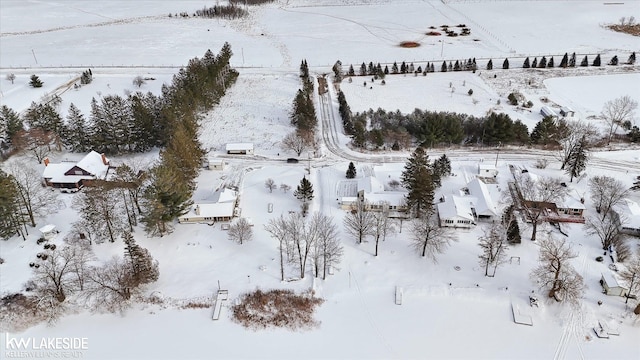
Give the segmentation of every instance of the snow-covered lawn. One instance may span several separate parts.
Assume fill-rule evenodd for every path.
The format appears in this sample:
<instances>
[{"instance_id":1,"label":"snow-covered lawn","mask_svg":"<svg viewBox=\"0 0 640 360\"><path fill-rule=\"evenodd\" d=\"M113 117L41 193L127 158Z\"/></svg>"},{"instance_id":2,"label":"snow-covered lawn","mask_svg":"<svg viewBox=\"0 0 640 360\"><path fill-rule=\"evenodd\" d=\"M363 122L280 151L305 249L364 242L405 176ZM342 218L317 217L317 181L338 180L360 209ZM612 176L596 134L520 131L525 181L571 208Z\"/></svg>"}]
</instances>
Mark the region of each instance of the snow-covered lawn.
<instances>
[{"instance_id":1,"label":"snow-covered lawn","mask_svg":"<svg viewBox=\"0 0 640 360\"><path fill-rule=\"evenodd\" d=\"M141 90L157 93L179 68L150 68L154 65L181 65L210 49L215 52L228 40L234 50L232 65L239 67L240 77L215 109L203 116L200 138L205 148L228 163L224 171L201 171L193 201L211 201L213 191L226 184L239 186L241 214L254 222L254 240L242 245L232 242L219 224L175 224L175 232L161 238L148 236L136 228L135 239L160 262L160 278L145 291L166 299L168 305L137 304L123 316L82 312L62 318L55 326L38 325L11 337L87 337L90 343L83 358L99 359L256 358L347 358L638 359L640 328L621 298L602 295L598 281L607 264L594 261L601 252L598 239L585 235L581 224L563 227L578 256L572 263L589 287L578 309L550 302L540 293L541 308L528 307L528 295L537 289L528 274L537 263L537 244L529 240L530 227L522 226L523 243L510 248L507 262L493 278L485 277L478 264L480 227L470 230L457 230L458 240L435 264L412 251L409 223L395 224L396 232L380 244L380 256L374 257L374 240L358 244L342 230L343 212L336 199L354 190L344 182L348 162L322 150L323 157L312 160L309 175L305 153L297 165L284 162L294 154L281 150L279 142L291 129L288 116L293 98L300 85L297 66L306 58L315 74L331 73L330 66L338 59L357 68L361 62L435 61L436 72L443 59L492 58L497 69L506 56L560 54L570 51L612 54L627 54L640 48L638 38L611 32L600 25L637 12L634 2L611 6L593 1L329 1L282 0L251 10L250 18L234 21L168 18L168 13L193 11L211 3L202 1L23 2L2 0L0 6L0 103L21 111L45 95L60 94L63 115L72 101L88 117L90 98ZM380 108L390 111L412 112L414 108L484 115L491 109L504 112L532 127L540 120L541 96L561 106L570 105L582 119L600 112L603 103L625 94L639 100L637 64L628 75L608 70L596 77L597 70L568 69L565 77L552 71L528 72L522 69L419 75L389 75L384 86L363 76L341 85L353 112ZM292 193L302 177L308 176L316 192L310 209L333 217L346 252L342 263L326 281L313 280L310 271L303 280L280 282L278 245L262 227L272 218L301 209ZM316 329L299 332L283 330L250 331L230 321L229 307L240 294L255 289L288 288L298 291L313 289L326 300L315 316L322 324ZM28 265L39 251L37 227L26 242L16 238L0 243L0 293L20 291L32 274ZM608 174L630 185L640 160L639 150L594 153L588 176ZM481 159L493 162L497 154L467 153L452 161L454 176L446 180L438 195L460 190ZM54 223L61 232L53 242L59 244L78 214L71 206L74 194L59 194L59 212L38 220L38 227ZM212 309L179 309L184 301L211 301L218 283L231 294L219 321L211 321ZM357 162L358 178L370 170L384 183L399 178L403 163L386 164ZM534 159L503 149L498 158L499 182L503 189L509 179L508 164L531 167ZM433 38L423 35L430 25L466 23L472 30L471 37ZM226 142L254 142L257 156L243 157L223 154ZM530 113L506 105L506 95L517 89L535 103ZM514 324L511 303L522 304L533 319L533 327ZM621 335L599 340L592 330L600 320L620 329ZM100 260L123 253L122 243L93 245ZM71 81L91 66L95 82L76 89ZM115 164L131 160L151 162L158 157L158 152L113 159ZM270 194L263 182L267 179L293 187L287 194L278 188ZM575 195L587 193L587 178L570 184ZM557 162L552 162L541 174L564 177ZM37 74L45 83L39 90L27 86L30 74ZM415 49L398 48L398 41L417 40L422 46ZM137 90L131 83L137 75L153 78ZM404 289L402 305L394 304L396 287ZM51 156L54 161L80 156L64 153ZM1 358L6 358L4 333L0 335ZM286 278L298 277L292 265L287 267ZM538 236L548 231L559 237L560 233L544 225ZM16 73L14 85L4 79L7 73ZM587 197L587 216L595 213Z\"/></svg>"}]
</instances>

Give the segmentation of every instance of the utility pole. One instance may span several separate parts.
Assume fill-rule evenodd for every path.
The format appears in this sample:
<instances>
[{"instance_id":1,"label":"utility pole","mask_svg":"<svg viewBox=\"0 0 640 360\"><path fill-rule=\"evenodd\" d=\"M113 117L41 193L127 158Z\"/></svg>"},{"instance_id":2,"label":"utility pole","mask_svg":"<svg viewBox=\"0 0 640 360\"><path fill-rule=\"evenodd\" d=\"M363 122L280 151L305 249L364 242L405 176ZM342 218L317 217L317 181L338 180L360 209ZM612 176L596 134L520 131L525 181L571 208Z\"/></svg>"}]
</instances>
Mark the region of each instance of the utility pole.
<instances>
[{"instance_id":1,"label":"utility pole","mask_svg":"<svg viewBox=\"0 0 640 360\"><path fill-rule=\"evenodd\" d=\"M32 53L36 64L38 64L38 62L34 51L32 48Z\"/></svg>"},{"instance_id":2,"label":"utility pole","mask_svg":"<svg viewBox=\"0 0 640 360\"><path fill-rule=\"evenodd\" d=\"M632 277L629 288L628 293L627 292L626 297L625 304L627 304L630 297L630 292L631 292L633 288L634 282L636 276L636 272L634 272L632 276Z\"/></svg>"}]
</instances>

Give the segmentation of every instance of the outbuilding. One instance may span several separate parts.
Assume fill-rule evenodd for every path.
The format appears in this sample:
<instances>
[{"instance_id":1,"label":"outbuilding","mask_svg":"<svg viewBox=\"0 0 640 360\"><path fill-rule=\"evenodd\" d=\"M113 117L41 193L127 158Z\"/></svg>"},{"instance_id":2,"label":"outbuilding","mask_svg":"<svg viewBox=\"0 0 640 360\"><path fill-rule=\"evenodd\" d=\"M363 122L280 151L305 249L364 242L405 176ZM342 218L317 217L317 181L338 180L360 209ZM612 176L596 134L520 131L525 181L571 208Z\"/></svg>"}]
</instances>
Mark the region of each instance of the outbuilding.
<instances>
[{"instance_id":1,"label":"outbuilding","mask_svg":"<svg viewBox=\"0 0 640 360\"><path fill-rule=\"evenodd\" d=\"M252 143L228 143L226 146L226 150L227 154L233 154L250 155L254 154L254 144Z\"/></svg>"},{"instance_id":2,"label":"outbuilding","mask_svg":"<svg viewBox=\"0 0 640 360\"><path fill-rule=\"evenodd\" d=\"M542 106L540 112L543 117L557 117L557 116L556 112L547 106Z\"/></svg>"},{"instance_id":3,"label":"outbuilding","mask_svg":"<svg viewBox=\"0 0 640 360\"><path fill-rule=\"evenodd\" d=\"M619 296L623 297L627 296L628 290L621 282L618 278L617 275L609 271L610 272L603 272L601 278L600 283L603 287L603 291L606 295L615 296Z\"/></svg>"}]
</instances>

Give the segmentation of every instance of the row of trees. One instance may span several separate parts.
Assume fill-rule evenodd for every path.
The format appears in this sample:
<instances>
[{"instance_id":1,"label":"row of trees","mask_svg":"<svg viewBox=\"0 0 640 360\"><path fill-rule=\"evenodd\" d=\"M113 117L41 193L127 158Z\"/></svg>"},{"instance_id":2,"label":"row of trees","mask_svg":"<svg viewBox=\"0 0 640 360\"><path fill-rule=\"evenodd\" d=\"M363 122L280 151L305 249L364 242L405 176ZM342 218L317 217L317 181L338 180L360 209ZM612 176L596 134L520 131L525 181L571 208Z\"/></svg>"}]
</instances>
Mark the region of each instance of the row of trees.
<instances>
[{"instance_id":1,"label":"row of trees","mask_svg":"<svg viewBox=\"0 0 640 360\"><path fill-rule=\"evenodd\" d=\"M287 134L284 138L281 144L282 148L286 150L292 150L299 156L303 151L316 146L315 132L317 124L317 118L313 101L313 91L314 87L312 78L310 76L308 66L306 60L302 60L300 67L300 76L302 83L302 88L298 90L292 104L292 108L289 115L290 122L296 128L295 132Z\"/></svg>"}]
</instances>

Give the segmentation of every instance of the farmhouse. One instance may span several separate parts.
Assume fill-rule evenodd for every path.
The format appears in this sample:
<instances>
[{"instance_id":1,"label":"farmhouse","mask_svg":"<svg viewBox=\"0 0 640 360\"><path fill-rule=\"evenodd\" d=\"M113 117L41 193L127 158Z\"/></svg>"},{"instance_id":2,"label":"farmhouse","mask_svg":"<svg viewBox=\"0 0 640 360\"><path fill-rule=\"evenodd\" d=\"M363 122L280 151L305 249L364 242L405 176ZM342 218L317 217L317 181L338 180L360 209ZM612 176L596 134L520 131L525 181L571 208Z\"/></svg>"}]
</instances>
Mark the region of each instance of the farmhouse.
<instances>
[{"instance_id":1,"label":"farmhouse","mask_svg":"<svg viewBox=\"0 0 640 360\"><path fill-rule=\"evenodd\" d=\"M226 150L227 154L235 154L250 155L254 154L254 147L253 143L228 143L226 146Z\"/></svg>"},{"instance_id":2,"label":"farmhouse","mask_svg":"<svg viewBox=\"0 0 640 360\"><path fill-rule=\"evenodd\" d=\"M488 185L484 183L481 179L477 178L467 184L466 189L470 196L470 201L473 207L473 211L477 219L482 220L490 220L495 219L498 215L498 211L494 199L489 189Z\"/></svg>"},{"instance_id":3,"label":"farmhouse","mask_svg":"<svg viewBox=\"0 0 640 360\"><path fill-rule=\"evenodd\" d=\"M628 295L628 289L623 285L622 285L620 280L617 275L609 271L608 271L601 274L601 278L600 283L602 285L604 294L612 296L621 296L623 297Z\"/></svg>"},{"instance_id":4,"label":"farmhouse","mask_svg":"<svg viewBox=\"0 0 640 360\"><path fill-rule=\"evenodd\" d=\"M179 217L178 218L179 223L210 223L231 221L236 214L237 192L230 189L224 188L216 193L217 197L217 201L210 203L196 203L188 213Z\"/></svg>"},{"instance_id":5,"label":"farmhouse","mask_svg":"<svg viewBox=\"0 0 640 360\"><path fill-rule=\"evenodd\" d=\"M72 162L50 163L48 158L44 158L45 169L43 173L43 177L46 185L56 188L76 190L87 184L93 180L105 180L109 169L109 162L104 154L100 154L94 151L92 151L78 162Z\"/></svg>"},{"instance_id":6,"label":"farmhouse","mask_svg":"<svg viewBox=\"0 0 640 360\"><path fill-rule=\"evenodd\" d=\"M400 191L385 191L384 187L380 181L373 176L366 176L357 180L357 191L356 196L345 196L340 199L340 205L343 210L350 210L357 201L366 202L367 206L367 210L376 211L382 211L386 206L390 211L390 217L403 217L407 209L405 203L405 198L406 192Z\"/></svg>"},{"instance_id":7,"label":"farmhouse","mask_svg":"<svg viewBox=\"0 0 640 360\"><path fill-rule=\"evenodd\" d=\"M626 198L621 201L620 205L616 205L612 211L612 214L618 224L621 233L637 236L640 236L640 205L636 202Z\"/></svg>"},{"instance_id":8,"label":"farmhouse","mask_svg":"<svg viewBox=\"0 0 640 360\"><path fill-rule=\"evenodd\" d=\"M544 117L557 117L557 115L554 110L553 110L547 106L542 106L540 112L540 114Z\"/></svg>"}]
</instances>

